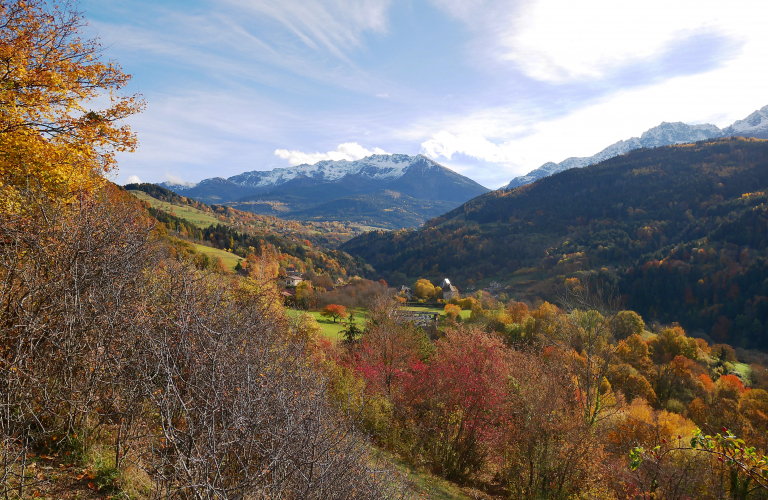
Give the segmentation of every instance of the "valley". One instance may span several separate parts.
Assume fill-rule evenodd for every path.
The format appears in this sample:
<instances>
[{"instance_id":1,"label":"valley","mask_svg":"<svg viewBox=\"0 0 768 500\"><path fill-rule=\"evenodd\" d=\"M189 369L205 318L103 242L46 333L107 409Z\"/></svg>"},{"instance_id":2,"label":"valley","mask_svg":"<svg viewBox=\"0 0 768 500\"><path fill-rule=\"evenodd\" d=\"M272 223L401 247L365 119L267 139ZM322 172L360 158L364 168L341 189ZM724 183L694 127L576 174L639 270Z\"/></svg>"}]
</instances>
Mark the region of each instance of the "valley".
<instances>
[{"instance_id":1,"label":"valley","mask_svg":"<svg viewBox=\"0 0 768 500\"><path fill-rule=\"evenodd\" d=\"M645 317L663 322L678 321L698 334L754 348L765 348L765 316L751 305L763 295L765 251L764 235L766 191L768 184L768 141L733 138L634 151L590 167L569 170L514 190L491 192L425 224L419 231L368 232L344 244L341 249L365 259L389 282L397 284L409 277L426 277L435 280L444 275L453 276L460 289L485 288L491 280L500 283L496 291L521 300L555 300L560 286L571 277L610 287L626 296L627 304Z\"/></svg>"},{"instance_id":2,"label":"valley","mask_svg":"<svg viewBox=\"0 0 768 500\"><path fill-rule=\"evenodd\" d=\"M351 0L282 2L95 2L9 0L0 3L0 456L0 498L7 500L694 500L768 500L768 106L752 111L765 98L768 4L580 2L360 2Z\"/></svg>"}]
</instances>

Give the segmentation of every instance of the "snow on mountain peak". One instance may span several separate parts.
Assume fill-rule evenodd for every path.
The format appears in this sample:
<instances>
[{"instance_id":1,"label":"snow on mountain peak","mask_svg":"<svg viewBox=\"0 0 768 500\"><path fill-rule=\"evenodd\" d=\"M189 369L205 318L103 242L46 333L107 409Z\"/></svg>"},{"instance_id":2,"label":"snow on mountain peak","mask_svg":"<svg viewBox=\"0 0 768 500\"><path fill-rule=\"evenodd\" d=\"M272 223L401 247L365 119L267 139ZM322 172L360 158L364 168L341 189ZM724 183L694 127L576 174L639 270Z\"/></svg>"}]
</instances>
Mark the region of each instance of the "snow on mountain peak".
<instances>
[{"instance_id":1,"label":"snow on mountain peak","mask_svg":"<svg viewBox=\"0 0 768 500\"><path fill-rule=\"evenodd\" d=\"M724 130L727 135L737 135L747 133L768 133L768 105L767 105L751 114L743 120L738 120Z\"/></svg>"},{"instance_id":2,"label":"snow on mountain peak","mask_svg":"<svg viewBox=\"0 0 768 500\"><path fill-rule=\"evenodd\" d=\"M739 120L730 126L722 130L713 124L701 124L691 125L680 122L665 122L644 132L640 137L634 137L624 141L619 141L593 156L581 158L569 158L559 163L549 162L523 176L516 177L505 188L510 189L527 184L544 177L572 168L586 167L639 148L652 148L670 145L689 143L726 136L736 136L740 135L768 139L768 105L750 114L745 120Z\"/></svg>"},{"instance_id":3,"label":"snow on mountain peak","mask_svg":"<svg viewBox=\"0 0 768 500\"><path fill-rule=\"evenodd\" d=\"M393 180L402 176L412 164L422 159L422 154L414 157L403 154L375 154L355 161L343 160L324 160L311 165L304 164L293 167L277 168L270 171L251 171L231 177L227 180L239 185L250 187L261 187L278 186L298 177L303 176L325 182L331 182L339 180L348 175L360 175L365 178L377 180Z\"/></svg>"}]
</instances>

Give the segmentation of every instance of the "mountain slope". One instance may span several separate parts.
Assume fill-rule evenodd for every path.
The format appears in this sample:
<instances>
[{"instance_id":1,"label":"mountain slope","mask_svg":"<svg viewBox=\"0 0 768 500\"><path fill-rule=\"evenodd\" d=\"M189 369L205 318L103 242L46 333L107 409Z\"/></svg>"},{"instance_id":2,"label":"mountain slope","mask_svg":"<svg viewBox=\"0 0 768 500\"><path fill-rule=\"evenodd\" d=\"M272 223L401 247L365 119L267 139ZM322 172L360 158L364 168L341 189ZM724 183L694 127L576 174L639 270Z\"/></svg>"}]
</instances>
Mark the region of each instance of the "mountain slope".
<instances>
[{"instance_id":1,"label":"mountain slope","mask_svg":"<svg viewBox=\"0 0 768 500\"><path fill-rule=\"evenodd\" d=\"M571 157L559 163L549 162L523 176L516 177L505 188L510 189L531 183L538 179L573 168L580 168L594 164L639 148L650 148L678 144L690 143L714 138L735 136L759 138L768 138L768 105L756 111L743 120L739 120L722 130L713 124L690 125L680 122L671 123L663 122L658 126L645 131L641 136L620 141L589 157Z\"/></svg>"},{"instance_id":2,"label":"mountain slope","mask_svg":"<svg viewBox=\"0 0 768 500\"><path fill-rule=\"evenodd\" d=\"M435 216L435 207L448 210L489 190L466 177L460 175L422 155L412 157L407 155L373 155L357 161L325 161L314 164L263 171L248 172L228 178L207 179L193 186L173 185L166 183L161 185L180 194L210 203L225 204L239 209L286 218L316 218L311 215L312 208L322 206L321 212L327 215L327 220L343 220L350 212L341 204L334 204L330 202L351 196L358 200L370 195L369 203L381 208L351 221L390 228L411 227ZM404 199L381 197L374 194L384 190L395 191L412 200L404 211L399 205ZM388 198L392 203L386 206L380 204ZM334 206L339 207L340 212L332 212Z\"/></svg>"},{"instance_id":3,"label":"mountain slope","mask_svg":"<svg viewBox=\"0 0 768 500\"><path fill-rule=\"evenodd\" d=\"M339 244L360 233L361 229L350 224L288 221L241 211L226 206L214 205L209 206L190 198L180 196L162 187L151 184L129 184L123 187L145 203L150 214L166 227L169 234L182 238L197 246L198 251L220 255L231 261L231 267L251 254L260 255L264 252L280 255L281 266L293 265L298 269L309 271L313 269L318 273L326 272L335 277L342 275L361 275L372 272L368 266L337 250Z\"/></svg>"},{"instance_id":4,"label":"mountain slope","mask_svg":"<svg viewBox=\"0 0 768 500\"><path fill-rule=\"evenodd\" d=\"M761 298L768 293L768 140L729 138L684 145L635 150L592 166L565 171L511 191L496 191L483 195L427 223L420 231L373 232L354 238L340 247L352 255L362 257L393 285L406 277L449 278L461 289L487 284L491 279L505 284L508 296L534 301L538 299L554 300L566 277L613 285L630 299L627 305L650 320L679 321L688 329L739 345L768 349L768 300L764 306Z\"/></svg>"},{"instance_id":5,"label":"mountain slope","mask_svg":"<svg viewBox=\"0 0 768 500\"><path fill-rule=\"evenodd\" d=\"M380 227L391 229L398 229L404 225L408 227L415 227L423 224L425 217L429 218L436 217L455 207L455 203L437 200L420 200L392 190L383 190L377 192L340 198L314 206L309 209L292 212L291 216L293 220L318 221L355 221L359 223L374 222ZM388 221L397 221L405 224L395 225Z\"/></svg>"}]
</instances>

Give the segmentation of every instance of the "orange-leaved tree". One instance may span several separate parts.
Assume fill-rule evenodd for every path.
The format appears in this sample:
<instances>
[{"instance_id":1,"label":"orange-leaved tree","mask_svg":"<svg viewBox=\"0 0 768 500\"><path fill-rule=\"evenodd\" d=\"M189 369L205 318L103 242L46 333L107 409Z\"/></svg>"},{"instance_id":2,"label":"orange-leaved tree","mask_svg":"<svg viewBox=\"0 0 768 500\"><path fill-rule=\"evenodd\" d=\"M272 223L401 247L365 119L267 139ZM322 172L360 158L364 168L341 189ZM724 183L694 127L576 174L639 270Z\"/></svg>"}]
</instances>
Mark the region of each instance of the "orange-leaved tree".
<instances>
[{"instance_id":1,"label":"orange-leaved tree","mask_svg":"<svg viewBox=\"0 0 768 500\"><path fill-rule=\"evenodd\" d=\"M130 78L116 63L101 61L102 48L97 40L84 40L79 35L86 22L70 0L50 4L40 0L10 0L0 3L0 157L0 203L6 211L22 206L19 191L32 188L34 192L67 199L75 191L89 189L103 181L103 175L116 167L115 152L134 150L136 143L135 136L121 120L143 109L143 102L138 95L119 96L117 92L127 84Z\"/></svg>"},{"instance_id":2,"label":"orange-leaved tree","mask_svg":"<svg viewBox=\"0 0 768 500\"><path fill-rule=\"evenodd\" d=\"M330 304L325 307L321 313L321 316L326 317L332 318L335 324L337 319L344 319L348 317L347 309L345 306L336 304Z\"/></svg>"},{"instance_id":3,"label":"orange-leaved tree","mask_svg":"<svg viewBox=\"0 0 768 500\"><path fill-rule=\"evenodd\" d=\"M458 305L451 304L447 304L444 308L444 314L448 317L452 319L456 320L460 314L462 310Z\"/></svg>"}]
</instances>

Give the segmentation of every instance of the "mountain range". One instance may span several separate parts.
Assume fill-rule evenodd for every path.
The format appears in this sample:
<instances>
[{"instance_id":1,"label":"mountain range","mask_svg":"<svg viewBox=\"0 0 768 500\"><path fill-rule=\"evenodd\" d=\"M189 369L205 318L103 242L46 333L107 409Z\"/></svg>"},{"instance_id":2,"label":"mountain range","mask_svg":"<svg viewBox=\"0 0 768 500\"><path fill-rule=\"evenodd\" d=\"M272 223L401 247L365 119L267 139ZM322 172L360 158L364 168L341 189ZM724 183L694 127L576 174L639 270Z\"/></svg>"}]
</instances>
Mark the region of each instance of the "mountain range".
<instances>
[{"instance_id":1,"label":"mountain range","mask_svg":"<svg viewBox=\"0 0 768 500\"><path fill-rule=\"evenodd\" d=\"M454 172L423 155L412 156L401 154L386 155L378 154L358 160L321 161L313 165L306 164L267 171L252 171L226 178L218 177L204 180L196 184L175 184L166 182L159 185L178 194L208 203L221 204L256 213L300 220L316 219L321 216L323 220L344 220L388 228L410 227L419 225L428 219L439 215L489 190L472 180Z\"/></svg>"},{"instance_id":2,"label":"mountain range","mask_svg":"<svg viewBox=\"0 0 768 500\"><path fill-rule=\"evenodd\" d=\"M549 162L523 176L515 177L505 188L511 189L534 182L539 179L573 168L580 168L599 163L610 158L624 154L636 149L657 147L677 144L690 143L715 138L736 136L768 139L768 105L723 129L711 124L690 125L680 122L663 122L658 126L645 131L640 137L634 137L614 143L593 156L587 157L571 157L559 163Z\"/></svg>"}]
</instances>

